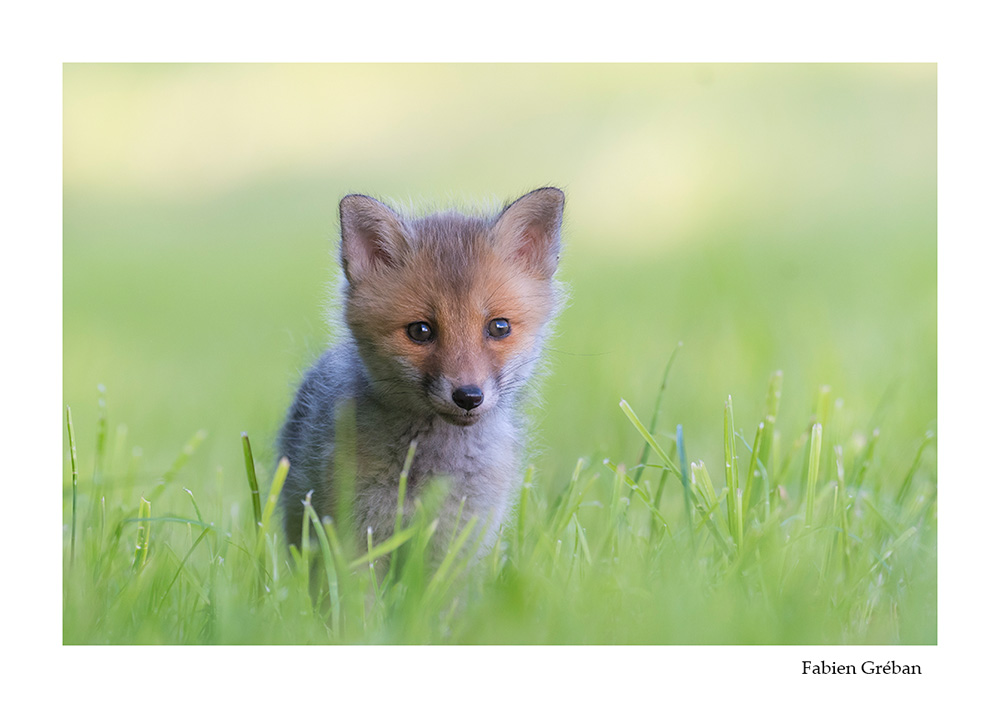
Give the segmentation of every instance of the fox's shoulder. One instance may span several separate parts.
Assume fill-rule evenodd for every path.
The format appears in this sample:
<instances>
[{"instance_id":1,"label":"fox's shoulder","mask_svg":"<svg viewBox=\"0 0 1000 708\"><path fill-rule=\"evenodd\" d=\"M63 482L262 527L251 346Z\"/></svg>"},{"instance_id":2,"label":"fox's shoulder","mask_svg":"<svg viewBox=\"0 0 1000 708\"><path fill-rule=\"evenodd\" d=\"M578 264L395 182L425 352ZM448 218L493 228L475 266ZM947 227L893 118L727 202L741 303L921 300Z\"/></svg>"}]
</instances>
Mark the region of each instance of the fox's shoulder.
<instances>
[{"instance_id":1,"label":"fox's shoulder","mask_svg":"<svg viewBox=\"0 0 1000 708\"><path fill-rule=\"evenodd\" d=\"M334 377L345 383L352 382L361 374L362 366L356 345L352 338L347 338L329 347L318 357L310 373L320 377Z\"/></svg>"},{"instance_id":2,"label":"fox's shoulder","mask_svg":"<svg viewBox=\"0 0 1000 708\"><path fill-rule=\"evenodd\" d=\"M349 340L331 347L324 351L303 377L288 413L281 435L280 447L286 455L301 446L309 432L324 428L333 421L335 408L339 401L350 398L355 398L363 385L364 371L355 345Z\"/></svg>"}]
</instances>

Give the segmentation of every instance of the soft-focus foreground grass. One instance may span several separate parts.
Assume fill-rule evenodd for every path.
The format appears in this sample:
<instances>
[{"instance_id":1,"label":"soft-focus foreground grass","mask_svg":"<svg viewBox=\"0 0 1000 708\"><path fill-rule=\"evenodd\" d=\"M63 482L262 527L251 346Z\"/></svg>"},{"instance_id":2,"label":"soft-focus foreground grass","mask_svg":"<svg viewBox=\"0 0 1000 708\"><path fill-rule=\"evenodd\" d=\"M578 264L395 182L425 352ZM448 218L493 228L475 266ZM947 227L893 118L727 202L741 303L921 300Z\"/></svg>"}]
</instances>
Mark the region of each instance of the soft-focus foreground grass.
<instances>
[{"instance_id":1,"label":"soft-focus foreground grass","mask_svg":"<svg viewBox=\"0 0 1000 708\"><path fill-rule=\"evenodd\" d=\"M916 642L936 642L936 448L936 340L934 75L921 67L501 67L205 68L68 67L66 74L66 179L64 206L64 390L72 410L77 454L75 525L72 461L66 446L64 477L64 637L66 642ZM349 190L446 201L453 195L512 197L543 182L563 186L568 196L563 275L573 294L548 351L551 368L535 418L532 478L504 544L474 573L455 564L439 576L419 563L419 543L428 526L407 530L395 576L375 593L366 564L330 554L336 600L312 608L303 569L271 531L260 540L239 435L248 431L264 498L276 465L270 446L299 373L327 340L324 307L337 199ZM647 428L656 415L655 449L640 469L645 440L618 405L623 397ZM776 369L783 372L778 413L753 451ZM667 359L683 339L661 398L660 385ZM688 504L676 467L690 473ZM685 461L674 438L682 425Z\"/></svg>"},{"instance_id":2,"label":"soft-focus foreground grass","mask_svg":"<svg viewBox=\"0 0 1000 708\"><path fill-rule=\"evenodd\" d=\"M437 515L433 492L422 498L416 518L381 545L360 552L344 543L351 530L308 509L300 551L289 549L273 513L287 466L282 460L270 485L260 489L249 440L243 442L247 482L242 504L233 499L229 511L207 504L180 482L204 435L195 434L157 484L136 485L135 458L123 453L124 430L109 438L101 417L92 477L82 481L71 414L67 410L71 479L64 617L66 642L135 642L278 643L302 642L619 643L933 643L936 639L936 493L934 477L920 464L932 436L925 437L903 479L889 478L875 455L881 441L876 430L867 438L845 434L843 409L824 386L804 433L789 436L777 427L783 376L772 375L759 426L749 438L736 431L731 400L726 402L721 429L725 487L718 489L702 460L688 464L682 425L667 446L621 401L621 411L645 443L640 464L577 461L568 482L554 495L534 484L538 469L528 467L517 510L504 538L484 560L469 562L468 549L476 544L475 519L451 532L448 552L440 564L430 564L424 551L433 535L449 525ZM401 495L405 493L405 469L401 471Z\"/></svg>"}]
</instances>

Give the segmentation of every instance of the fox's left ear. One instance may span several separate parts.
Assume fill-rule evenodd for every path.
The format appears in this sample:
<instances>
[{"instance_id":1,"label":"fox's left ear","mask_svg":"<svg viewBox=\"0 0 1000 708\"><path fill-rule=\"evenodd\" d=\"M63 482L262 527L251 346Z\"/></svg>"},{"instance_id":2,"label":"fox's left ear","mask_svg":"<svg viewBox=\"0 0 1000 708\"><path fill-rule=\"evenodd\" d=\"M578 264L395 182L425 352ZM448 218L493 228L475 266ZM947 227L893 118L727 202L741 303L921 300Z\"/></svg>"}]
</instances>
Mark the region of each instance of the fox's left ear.
<instances>
[{"instance_id":1,"label":"fox's left ear","mask_svg":"<svg viewBox=\"0 0 1000 708\"><path fill-rule=\"evenodd\" d=\"M545 278L552 278L558 264L561 224L565 197L562 191L556 188L548 187L532 191L507 206L496 220L494 228L496 234L498 246L529 269Z\"/></svg>"}]
</instances>

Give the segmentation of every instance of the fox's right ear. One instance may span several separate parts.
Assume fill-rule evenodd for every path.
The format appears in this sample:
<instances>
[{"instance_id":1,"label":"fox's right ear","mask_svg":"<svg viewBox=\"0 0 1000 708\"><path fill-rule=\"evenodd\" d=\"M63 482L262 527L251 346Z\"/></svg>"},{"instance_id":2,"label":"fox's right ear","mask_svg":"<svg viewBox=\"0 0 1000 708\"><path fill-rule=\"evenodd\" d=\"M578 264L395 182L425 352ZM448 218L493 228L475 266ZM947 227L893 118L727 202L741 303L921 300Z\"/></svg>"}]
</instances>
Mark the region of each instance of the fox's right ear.
<instances>
[{"instance_id":1,"label":"fox's right ear","mask_svg":"<svg viewBox=\"0 0 1000 708\"><path fill-rule=\"evenodd\" d=\"M348 282L353 283L380 267L399 265L408 247L406 228L401 218L387 206L372 198L357 193L343 197L340 204L341 242L341 262Z\"/></svg>"}]
</instances>

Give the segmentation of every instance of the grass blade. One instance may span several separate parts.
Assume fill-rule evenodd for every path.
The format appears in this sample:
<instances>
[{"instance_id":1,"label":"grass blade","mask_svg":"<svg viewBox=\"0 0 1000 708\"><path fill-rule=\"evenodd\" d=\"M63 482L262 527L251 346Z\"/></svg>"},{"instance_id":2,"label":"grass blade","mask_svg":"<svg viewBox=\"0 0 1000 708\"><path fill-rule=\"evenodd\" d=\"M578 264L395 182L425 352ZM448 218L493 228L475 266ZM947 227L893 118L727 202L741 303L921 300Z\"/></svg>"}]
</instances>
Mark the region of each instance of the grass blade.
<instances>
[{"instance_id":1,"label":"grass blade","mask_svg":"<svg viewBox=\"0 0 1000 708\"><path fill-rule=\"evenodd\" d=\"M445 556L430 581L426 597L433 598L438 590L442 586L450 568L458 557L467 542L469 537L478 523L478 516L472 515L460 533L456 542L451 544Z\"/></svg>"},{"instance_id":2,"label":"grass blade","mask_svg":"<svg viewBox=\"0 0 1000 708\"><path fill-rule=\"evenodd\" d=\"M260 528L262 521L262 514L260 497L254 461L248 434L244 431L241 435L244 455L244 460L251 494L251 498L254 516L255 528Z\"/></svg>"},{"instance_id":3,"label":"grass blade","mask_svg":"<svg viewBox=\"0 0 1000 708\"><path fill-rule=\"evenodd\" d=\"M169 592L179 577L184 568L187 561L201 542L213 528L211 527L205 527L180 562L177 570L163 592L161 599L157 607L157 612L160 611L169 594Z\"/></svg>"},{"instance_id":4,"label":"grass blade","mask_svg":"<svg viewBox=\"0 0 1000 708\"><path fill-rule=\"evenodd\" d=\"M934 433L930 431L925 433L924 438L918 448L915 458L908 471L901 486L896 495L895 500L896 504L901 504L905 498L912 484L913 479L919 466L922 455L927 446L934 440Z\"/></svg>"},{"instance_id":5,"label":"grass blade","mask_svg":"<svg viewBox=\"0 0 1000 708\"><path fill-rule=\"evenodd\" d=\"M845 479L843 452L842 446L834 446L837 474L837 481L840 523L841 529L839 534L840 538L842 566L845 577L850 567L849 536L849 519L848 512L849 502Z\"/></svg>"},{"instance_id":6,"label":"grass blade","mask_svg":"<svg viewBox=\"0 0 1000 708\"><path fill-rule=\"evenodd\" d=\"M380 604L381 600L381 589L375 571L374 560L369 560L368 564L375 602ZM369 526L366 534L367 550L369 558L374 558L373 553L373 528Z\"/></svg>"},{"instance_id":7,"label":"grass blade","mask_svg":"<svg viewBox=\"0 0 1000 708\"><path fill-rule=\"evenodd\" d=\"M400 547L416 534L419 529L419 526L409 526L380 543L360 557L349 563L348 568L353 570L362 566L367 563L372 562L382 556L386 555ZM436 529L436 522L434 526Z\"/></svg>"},{"instance_id":8,"label":"grass blade","mask_svg":"<svg viewBox=\"0 0 1000 708\"><path fill-rule=\"evenodd\" d=\"M408 477L414 459L417 446L417 440L413 439L409 446L400 475L397 498L397 506L395 520L394 532L400 531L403 522L405 501Z\"/></svg>"},{"instance_id":9,"label":"grass blade","mask_svg":"<svg viewBox=\"0 0 1000 708\"><path fill-rule=\"evenodd\" d=\"M754 479L758 472L757 467L760 457L760 453L766 426L765 422L761 422L758 426L751 451L750 460L748 467L746 485L745 500L744 517L748 516L750 507L752 503L752 493L754 485Z\"/></svg>"},{"instance_id":10,"label":"grass blade","mask_svg":"<svg viewBox=\"0 0 1000 708\"><path fill-rule=\"evenodd\" d=\"M336 601L340 579L337 573L329 538L311 502L311 496L307 496L304 506L305 516L311 523L316 534L320 548L323 565L327 580L327 585L331 606Z\"/></svg>"},{"instance_id":11,"label":"grass blade","mask_svg":"<svg viewBox=\"0 0 1000 708\"><path fill-rule=\"evenodd\" d=\"M569 482L558 495L552 506L553 511L550 513L549 528L551 535L558 536L560 532L569 522L572 512L566 512L569 507L584 464L584 458L578 458Z\"/></svg>"},{"instance_id":12,"label":"grass blade","mask_svg":"<svg viewBox=\"0 0 1000 708\"><path fill-rule=\"evenodd\" d=\"M812 426L807 481L805 525L810 528L813 523L816 492L818 482L822 441L822 425L818 423Z\"/></svg>"},{"instance_id":13,"label":"grass blade","mask_svg":"<svg viewBox=\"0 0 1000 708\"><path fill-rule=\"evenodd\" d=\"M262 521L258 531L256 556L260 556L263 550L266 537L270 530L271 520L278 502L280 494L289 470L289 462L287 457L282 457L277 467L262 514Z\"/></svg>"},{"instance_id":14,"label":"grass blade","mask_svg":"<svg viewBox=\"0 0 1000 708\"><path fill-rule=\"evenodd\" d=\"M448 541L448 547L450 548L452 543L453 543L458 532L458 528L463 515L464 507L467 501L467 496L463 496L460 501L457 511L455 514L455 522L452 527L452 531ZM369 546L369 552L371 549Z\"/></svg>"},{"instance_id":15,"label":"grass blade","mask_svg":"<svg viewBox=\"0 0 1000 708\"><path fill-rule=\"evenodd\" d=\"M77 520L78 474L77 455L72 417L70 408L67 404L66 409L66 417L71 465L72 495L71 528L71 551L70 558L71 564L75 556L76 534Z\"/></svg>"},{"instance_id":16,"label":"grass blade","mask_svg":"<svg viewBox=\"0 0 1000 708\"><path fill-rule=\"evenodd\" d=\"M299 572L299 577L304 579L302 589L306 595L309 593L309 580L311 556L311 544L310 519L306 509L312 508L311 499L314 490L309 490L302 501L304 509L303 510L300 532L300 543L295 556Z\"/></svg>"},{"instance_id":17,"label":"grass blade","mask_svg":"<svg viewBox=\"0 0 1000 708\"><path fill-rule=\"evenodd\" d=\"M408 449L400 475L398 487L397 500L397 505L394 523L394 536L400 533L403 523L408 476L414 460L418 442L415 437L410 443ZM394 553L390 558L390 562L388 574L389 577L395 577L395 573L397 569L397 554Z\"/></svg>"},{"instance_id":18,"label":"grass blade","mask_svg":"<svg viewBox=\"0 0 1000 708\"><path fill-rule=\"evenodd\" d=\"M743 546L743 515L742 511L743 499L742 501L743 494L742 490L737 488L735 496L735 500L736 522L735 526L736 532L735 542L738 552Z\"/></svg>"},{"instance_id":19,"label":"grass blade","mask_svg":"<svg viewBox=\"0 0 1000 708\"><path fill-rule=\"evenodd\" d=\"M868 441L862 453L857 460L855 464L852 476L852 484L856 487L860 487L864 480L865 476L873 461L875 448L880 436L880 428L874 428Z\"/></svg>"},{"instance_id":20,"label":"grass blade","mask_svg":"<svg viewBox=\"0 0 1000 708\"><path fill-rule=\"evenodd\" d=\"M631 492L644 504L649 511L653 520L659 524L660 528L664 529L671 538L673 535L668 523L646 491L641 488L637 482L625 473L624 465L620 464L617 467L612 465L608 459L603 462L609 470L616 475L616 498L620 496L620 487L622 483L630 488ZM612 518L617 518L618 514L616 512Z\"/></svg>"},{"instance_id":21,"label":"grass blade","mask_svg":"<svg viewBox=\"0 0 1000 708\"><path fill-rule=\"evenodd\" d=\"M692 499L705 527L708 528L719 547L728 557L732 552L732 545L726 541L713 515L721 500L717 496L703 460L691 463Z\"/></svg>"},{"instance_id":22,"label":"grass blade","mask_svg":"<svg viewBox=\"0 0 1000 708\"><path fill-rule=\"evenodd\" d=\"M202 528L214 528L213 524L193 519L183 517L171 516L152 517L150 516L138 516L123 519L119 522L116 528L116 535L120 534L120 530L127 524L134 523L139 523L168 522L196 526Z\"/></svg>"},{"instance_id":23,"label":"grass blade","mask_svg":"<svg viewBox=\"0 0 1000 708\"><path fill-rule=\"evenodd\" d=\"M137 540L133 560L133 568L139 569L145 564L148 554L150 532L151 502L141 497L138 516L139 521L137 532Z\"/></svg>"},{"instance_id":24,"label":"grass blade","mask_svg":"<svg viewBox=\"0 0 1000 708\"><path fill-rule=\"evenodd\" d=\"M690 482L690 478L687 472L688 468L685 442L682 425L678 423L676 431L676 442L680 469L685 472L681 475L682 489L684 497L685 512L689 526L693 523L691 506L692 504ZM656 494L655 505L659 510L663 489L663 485L666 475L664 474L661 479L661 482Z\"/></svg>"},{"instance_id":25,"label":"grass blade","mask_svg":"<svg viewBox=\"0 0 1000 708\"><path fill-rule=\"evenodd\" d=\"M775 429L771 437L770 464L769 470L772 470L773 487L777 490L782 480L782 437L780 431Z\"/></svg>"},{"instance_id":26,"label":"grass blade","mask_svg":"<svg viewBox=\"0 0 1000 708\"><path fill-rule=\"evenodd\" d=\"M732 397L728 396L724 408L724 456L726 485L728 492L726 496L727 516L730 534L735 541L738 537L742 537L742 529L737 529L738 521L737 500L739 496L739 473L737 461L735 434L733 416ZM741 545L737 543L737 550Z\"/></svg>"},{"instance_id":27,"label":"grass blade","mask_svg":"<svg viewBox=\"0 0 1000 708\"><path fill-rule=\"evenodd\" d=\"M195 499L193 492L187 488L183 488L183 490L189 497L194 508L197 517L200 523L204 523L202 515Z\"/></svg>"},{"instance_id":28,"label":"grass blade","mask_svg":"<svg viewBox=\"0 0 1000 708\"><path fill-rule=\"evenodd\" d=\"M346 561L343 547L341 543L332 518L327 516L322 519L323 535L328 541L332 559L332 563L335 570L336 585L334 589L336 594L331 596L331 617L338 619L336 625L342 637L347 631L347 612L346 607L349 603L348 592L348 582L349 572Z\"/></svg>"},{"instance_id":29,"label":"grass blade","mask_svg":"<svg viewBox=\"0 0 1000 708\"><path fill-rule=\"evenodd\" d=\"M764 431L761 442L759 458L765 466L775 469L769 458L773 441L774 429L780 405L783 380L783 372L779 370L772 374L769 383L765 402Z\"/></svg>"},{"instance_id":30,"label":"grass blade","mask_svg":"<svg viewBox=\"0 0 1000 708\"><path fill-rule=\"evenodd\" d=\"M524 478L522 482L517 519L517 530L518 550L519 554L523 554L526 538L526 521L527 509L532 481L534 473L534 465L529 465L526 470Z\"/></svg>"},{"instance_id":31,"label":"grass blade","mask_svg":"<svg viewBox=\"0 0 1000 708\"><path fill-rule=\"evenodd\" d=\"M580 547L584 554L587 565L592 565L593 561L588 542L587 543L585 531L576 514L573 514L571 521L573 522L576 528L577 538Z\"/></svg>"},{"instance_id":32,"label":"grass blade","mask_svg":"<svg viewBox=\"0 0 1000 708\"><path fill-rule=\"evenodd\" d=\"M666 467L681 477L681 473L676 464L669 457L659 444L641 422L625 399L621 399L619 405L627 417L647 443L661 459Z\"/></svg>"},{"instance_id":33,"label":"grass blade","mask_svg":"<svg viewBox=\"0 0 1000 708\"><path fill-rule=\"evenodd\" d=\"M683 346L683 342L678 342L670 356L666 365L655 401L653 413L649 428L650 435L655 435L656 431L666 385L669 374L679 349ZM635 477L636 483L640 480L647 462L651 447L647 440L644 445Z\"/></svg>"}]
</instances>

